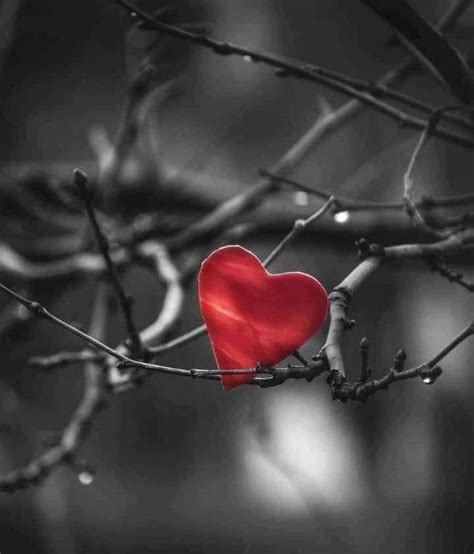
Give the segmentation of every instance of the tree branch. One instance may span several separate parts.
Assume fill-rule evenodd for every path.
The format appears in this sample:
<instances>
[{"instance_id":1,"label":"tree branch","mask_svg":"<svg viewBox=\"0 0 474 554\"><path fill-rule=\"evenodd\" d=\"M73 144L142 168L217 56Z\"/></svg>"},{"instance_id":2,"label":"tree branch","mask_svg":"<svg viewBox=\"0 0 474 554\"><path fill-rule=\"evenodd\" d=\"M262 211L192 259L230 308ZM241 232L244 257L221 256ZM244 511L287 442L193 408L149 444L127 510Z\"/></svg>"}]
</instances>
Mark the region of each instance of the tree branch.
<instances>
[{"instance_id":1,"label":"tree branch","mask_svg":"<svg viewBox=\"0 0 474 554\"><path fill-rule=\"evenodd\" d=\"M333 196L333 211L348 211L352 212L361 211L372 211L397 210L405 208L405 202L381 202L375 201L355 200L337 195L333 195L328 192L280 175L277 175L265 170L260 170L260 174L281 183L287 184L293 188L303 191L310 195L326 200ZM436 197L423 195L418 202L413 201L417 209L425 210L434 207L453 207L464 206L467 204L474 204L474 193L463 194L443 197ZM411 169L413 179L413 166Z\"/></svg>"},{"instance_id":2,"label":"tree branch","mask_svg":"<svg viewBox=\"0 0 474 554\"><path fill-rule=\"evenodd\" d=\"M349 305L356 290L382 263L417 258L423 259L426 255L445 253L460 248L463 244L474 244L474 230L463 230L436 243L411 245L400 245L384 248L377 245L370 245L365 241L359 241L360 254L367 257L329 294L330 306L330 325L326 341L318 358L326 358L331 373L329 382L335 395L340 388L347 389L347 382L342 351L343 338L345 330L351 327L348 317Z\"/></svg>"},{"instance_id":3,"label":"tree branch","mask_svg":"<svg viewBox=\"0 0 474 554\"><path fill-rule=\"evenodd\" d=\"M98 247L104 258L108 271L111 283L119 300L127 332L130 342L130 349L133 356L140 356L143 346L139 333L133 318L133 299L124 289L122 284L116 267L110 255L110 245L97 220L92 201L87 185L87 176L77 168L73 173L74 177L74 181L79 190L85 205L87 213L95 235Z\"/></svg>"},{"instance_id":4,"label":"tree branch","mask_svg":"<svg viewBox=\"0 0 474 554\"><path fill-rule=\"evenodd\" d=\"M62 464L67 463L74 465L75 454L80 444L87 434L96 416L104 406L105 396L105 384L101 365L95 362L90 361L85 364L85 379L83 396L78 406L61 435L57 444L50 448L33 460L24 468L12 471L0 478L0 491L7 492L12 492L40 482L57 467ZM90 333L99 339L103 336L106 324L107 314L107 292L104 286L100 286L91 318Z\"/></svg>"},{"instance_id":5,"label":"tree branch","mask_svg":"<svg viewBox=\"0 0 474 554\"><path fill-rule=\"evenodd\" d=\"M294 223L293 227L290 231L280 242L265 259L263 263L264 267L269 267L274 260L280 255L282 251L294 242L299 235L303 232L306 227L321 217L330 210L334 202L334 197L330 196L320 209L306 219L297 219Z\"/></svg>"},{"instance_id":6,"label":"tree branch","mask_svg":"<svg viewBox=\"0 0 474 554\"><path fill-rule=\"evenodd\" d=\"M467 104L472 104L474 100L474 76L463 58L450 42L446 38L423 19L405 0L385 0L381 2L377 0L359 0L392 26L427 60L430 65L434 67L459 100Z\"/></svg>"},{"instance_id":7,"label":"tree branch","mask_svg":"<svg viewBox=\"0 0 474 554\"><path fill-rule=\"evenodd\" d=\"M407 171L404 176L404 188L402 197L406 212L414 224L440 238L447 236L448 231L438 231L429 226L418 209L413 195L415 167L421 153L428 142L441 117L442 114L448 111L455 111L464 110L473 111L473 108L458 106L447 106L433 111L424 130L421 135L416 145L410 160Z\"/></svg>"},{"instance_id":8,"label":"tree branch","mask_svg":"<svg viewBox=\"0 0 474 554\"><path fill-rule=\"evenodd\" d=\"M444 358L455 348L469 337L474 335L474 322L471 322L468 326L455 337L436 355L430 361L410 369L403 370L399 357L395 359L394 365L385 376L380 379L364 382L363 381L349 382L339 374L332 372L328 378L328 382L332 390L333 398L343 402L350 400L365 402L369 397L382 390L386 390L392 383L417 377L422 379L424 383L429 385L434 383L441 374L443 370L436 364Z\"/></svg>"},{"instance_id":9,"label":"tree branch","mask_svg":"<svg viewBox=\"0 0 474 554\"><path fill-rule=\"evenodd\" d=\"M332 376L331 387L345 381L345 375L342 354L342 337L344 332L348 327L347 313L349 304L354 292L365 280L384 261L389 261L418 258L422 259L428 254L458 251L462 246L474 244L474 229L467 229L451 235L445 239L436 243L424 244L401 245L384 248L377 245L369 245L366 241L360 240L359 247L362 255L367 257L337 286L329 296L331 321L326 342L313 367L313 371L321 372L321 358L325 357ZM132 359L121 352L117 349L113 349L100 341L58 318L49 312L41 305L25 298L4 285L0 284L1 289L37 316L42 317L50 321L81 338L98 349L119 360L117 367L121 369L135 368L181 376L194 377L199 370L193 369L185 369L155 364ZM305 379L309 370L305 369ZM244 370L251 371L251 367ZM216 376L211 374L209 378Z\"/></svg>"},{"instance_id":10,"label":"tree branch","mask_svg":"<svg viewBox=\"0 0 474 554\"><path fill-rule=\"evenodd\" d=\"M448 281L453 282L458 284L470 292L474 292L474 282L465 279L462 273L455 271L448 266L444 261L440 254L433 254L425 256L425 261L428 266L432 272L437 272L443 277L445 277Z\"/></svg>"},{"instance_id":11,"label":"tree branch","mask_svg":"<svg viewBox=\"0 0 474 554\"><path fill-rule=\"evenodd\" d=\"M8 295L21 304L35 316L45 319L64 329L68 332L77 336L90 344L96 348L120 360L127 360L127 357L122 355L118 352L87 333L64 321L51 313L43 306L37 302L28 299L1 283L0 284L0 290L2 290Z\"/></svg>"},{"instance_id":12,"label":"tree branch","mask_svg":"<svg viewBox=\"0 0 474 554\"><path fill-rule=\"evenodd\" d=\"M157 30L200 45L210 49L219 55L234 55L250 57L253 61L261 62L278 69L280 75L290 75L312 81L349 96L355 98L406 127L417 129L423 129L426 123L421 119L405 113L382 101L368 92L379 85L371 83L366 84L325 69L258 50L245 47L227 42L217 41L199 33L195 33L179 27L162 22L125 0L115 0L118 4L125 8L133 17L138 18L143 22L142 28ZM444 129L436 129L436 136L449 142L468 147L474 146L474 140L464 135ZM383 96L387 94L386 85L377 90L377 96ZM391 93L397 95L399 101L406 101L406 95Z\"/></svg>"}]
</instances>

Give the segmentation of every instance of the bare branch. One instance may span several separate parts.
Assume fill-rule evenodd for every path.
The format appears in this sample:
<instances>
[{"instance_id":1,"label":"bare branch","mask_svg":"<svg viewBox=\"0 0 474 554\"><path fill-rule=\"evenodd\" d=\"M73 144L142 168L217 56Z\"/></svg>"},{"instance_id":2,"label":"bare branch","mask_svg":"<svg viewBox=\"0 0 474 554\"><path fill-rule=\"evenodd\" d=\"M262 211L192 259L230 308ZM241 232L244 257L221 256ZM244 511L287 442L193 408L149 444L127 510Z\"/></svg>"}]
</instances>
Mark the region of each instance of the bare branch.
<instances>
[{"instance_id":1,"label":"bare branch","mask_svg":"<svg viewBox=\"0 0 474 554\"><path fill-rule=\"evenodd\" d=\"M173 262L166 248L157 242L149 241L141 245L138 254L151 262L160 282L164 284L166 291L165 297L157 319L148 327L140 333L141 339L147 346L160 341L166 336L175 324L181 313L184 300L184 292L181 283L181 276L177 268Z\"/></svg>"},{"instance_id":2,"label":"bare branch","mask_svg":"<svg viewBox=\"0 0 474 554\"><path fill-rule=\"evenodd\" d=\"M153 241L149 241L141 245L137 253L147 264L151 264L158 276L159 281L166 286L166 294L158 316L152 324L140 332L140 338L145 347L141 357L148 359L149 355L154 355L161 346L152 348L152 344L167 338L181 314L184 301L184 292L181 282L181 275L172 260L167 250L163 245ZM109 363L109 380L115 391L127 389L134 375L118 371L116 367ZM117 350L124 353L128 353L122 344ZM140 381L140 374L137 381Z\"/></svg>"},{"instance_id":3,"label":"bare branch","mask_svg":"<svg viewBox=\"0 0 474 554\"><path fill-rule=\"evenodd\" d=\"M374 271L385 261L420 258L435 252L445 253L457 251L465 245L472 245L474 241L474 230L464 230L436 243L392 246L384 249L376 245L366 245L360 249L369 256L358 265L333 291L330 296L330 310L331 320L326 342L321 352L310 366L302 371L292 368L276 368L275 376L269 379L276 379L260 385L267 386L279 384L288 378L303 378L310 380L324 371L331 370L329 382L335 396L341 399L353 398L346 394L350 388L345 377L342 349L342 337L345 330L349 326L347 316L348 306L354 292L365 280ZM50 321L85 340L100 350L119 360L117 367L121 369L136 368L155 372L188 377L194 377L203 370L185 369L155 364L132 359L113 349L48 312L44 307L21 296L1 283L0 288L33 313ZM220 376L210 373L201 377L214 380ZM376 389L384 388L388 378L383 378ZM356 389L368 391L374 390L372 384L367 383L364 389ZM244 368L246 372L256 371L258 368ZM360 391L353 399L361 400ZM451 349L460 343L460 339L456 341ZM451 350L443 349L444 355ZM434 369L429 365L428 370ZM241 367L235 369L242 371Z\"/></svg>"},{"instance_id":4,"label":"bare branch","mask_svg":"<svg viewBox=\"0 0 474 554\"><path fill-rule=\"evenodd\" d=\"M140 69L133 79L129 91L123 110L117 133L113 144L107 155L103 157L100 177L99 177L101 192L107 199L113 197L119 182L120 174L129 155L138 137L144 122L148 104L147 100L158 87L158 78L159 73L156 68L150 65L146 65ZM156 100L163 103L170 95L174 86L174 82L167 82L160 86L160 97Z\"/></svg>"},{"instance_id":5,"label":"bare branch","mask_svg":"<svg viewBox=\"0 0 474 554\"><path fill-rule=\"evenodd\" d=\"M333 112L326 115L320 122L316 130L314 128L313 147L320 143L333 132L340 128L361 112L365 105L358 100L352 99L345 103ZM415 69L419 67L417 61L410 56L380 77L376 82L379 87L383 87L391 85L403 79ZM448 31L455 25L457 21L471 4L473 0L458 0L450 5L445 13L439 21L437 27L439 31Z\"/></svg>"},{"instance_id":6,"label":"bare branch","mask_svg":"<svg viewBox=\"0 0 474 554\"><path fill-rule=\"evenodd\" d=\"M441 255L437 254L433 254L425 257L425 261L432 272L436 272L447 279L451 282L458 284L470 292L474 292L474 282L465 279L462 273L455 271L448 266L443 260Z\"/></svg>"},{"instance_id":7,"label":"bare branch","mask_svg":"<svg viewBox=\"0 0 474 554\"><path fill-rule=\"evenodd\" d=\"M359 0L371 9L392 26L415 48L440 75L459 99L466 104L471 104L474 100L474 76L464 59L451 43L428 23L404 0L386 0L382 2L375 0Z\"/></svg>"},{"instance_id":8,"label":"bare branch","mask_svg":"<svg viewBox=\"0 0 474 554\"><path fill-rule=\"evenodd\" d=\"M110 245L97 220L92 201L87 185L87 176L77 168L73 173L74 175L74 181L80 192L84 202L88 216L94 232L99 249L103 256L106 264L112 285L119 300L130 342L130 348L133 355L136 356L140 355L143 345L133 318L133 298L125 292L116 267L110 255Z\"/></svg>"},{"instance_id":9,"label":"bare branch","mask_svg":"<svg viewBox=\"0 0 474 554\"><path fill-rule=\"evenodd\" d=\"M407 170L404 175L404 180L403 201L405 205L405 209L415 226L420 226L418 227L429 229L423 217L417 207L413 196L414 178L414 172L416 163L431 134L432 128L436 126L436 124L439 119L438 115L434 113L431 117L416 146L411 157Z\"/></svg>"},{"instance_id":10,"label":"bare branch","mask_svg":"<svg viewBox=\"0 0 474 554\"><path fill-rule=\"evenodd\" d=\"M9 244L0 243L0 274L28 281L75 276L102 277L108 273L121 307L128 338L112 349L104 337L108 315L107 288L102 284L98 290L89 332L85 332L1 283L0 288L18 303L17 310L8 307L0 316L0 334L18 315L36 316L47 320L91 345L79 352L61 352L45 357L34 356L29 362L37 368L50 370L78 363L85 363L85 385L82 400L56 443L25 467L0 478L0 491L13 491L38 482L61 464L68 463L77 470L81 466L76 457L77 449L102 406L107 393L123 391L137 384L143 375L155 373L220 382L222 375L252 375L249 384L263 388L278 386L290 379L304 379L309 382L326 372L334 399L363 401L395 382L416 377L431 385L441 374L440 361L474 333L473 321L426 363L405 370L406 353L401 350L395 355L392 368L380 379L370 380L368 338L361 339L359 380L352 382L347 378L343 350L344 333L356 323L348 318L350 302L358 288L383 264L414 259L423 260L444 277L473 292L474 286L446 265L444 256L474 251L474 214L440 214L431 207L458 207L474 201L474 193L444 198L426 197L415 200L414 171L421 152L431 135L467 148L474 146L474 121L454 112L464 109L456 106L434 110L430 104L389 87L419 65L411 58L372 83L286 57L213 39L184 27L166 24L124 0L116 0L139 22L139 28L166 33L212 50L218 54L243 56L276 69L275 74L311 81L352 98L332 114L323 109L309 129L252 187L219 204L222 197L199 189L200 178L193 175L170 177L160 163L141 166L129 183L125 166L142 129L148 100L159 79L154 66L142 64L138 75L132 82L114 143L97 134L94 143L100 159L95 193L102 193L107 213L120 214L123 225L118 229L114 218L114 235L109 241L99 221L107 221L105 213L99 217L90 197L85 174L76 169L73 178L82 195L101 255L86 251L91 247L87 234L82 233L83 221L68 200L59 193L49 196L51 172L46 172L39 196L32 187L22 197L13 178L11 197L16 199L20 215L41 223L43 234L31 247L28 237L14 237L17 221L8 222L13 231ZM184 290L210 246L263 228L275 230L275 210L254 215L252 223L238 223L238 218L260 205L285 185L302 190L324 201L322 207L309 216L296 219L295 210L286 210L276 229L283 234L293 222L293 226L262 263L267 267L309 226L319 219L315 234L333 232L325 213L367 210L363 228L373 233L374 221L383 221L384 229L390 226L390 215L397 223L393 246L385 248L362 239L358 242L361 261L330 294L330 323L324 347L310 360L295 351L299 365L276 367L235 368L227 370L172 367L151 363L158 354L172 350L206 333L205 325L169 341L184 308ZM372 108L406 127L423 130L405 176L403 201L379 203L335 196L289 179L288 174L329 133L350 120L364 105ZM164 299L152 324L139 332L132 317L132 303L121 282L119 268L130 262L151 269L164 287ZM418 49L443 56L434 62L457 93L471 95L471 77L461 59L448 68L449 56L458 54L426 24L415 19L420 30ZM449 28L471 2L459 0L451 5L439 26ZM387 212L405 208L422 230L410 229L408 220ZM182 190L193 187L200 192L191 192L192 209L184 214ZM120 180L133 187L134 207L119 202L127 193ZM134 209L146 204L148 223L141 228ZM362 227L351 224L337 229L338 237L348 237ZM392 103L429 116L427 120L397 108ZM168 226L161 214L171 206L176 209L166 215L173 223ZM406 24L406 2L402 2L402 25ZM439 128L440 123L459 126L463 129ZM171 83L164 84L162 99L167 97ZM179 269L174 256L186 258ZM150 182L162 185L151 192Z\"/></svg>"},{"instance_id":11,"label":"bare branch","mask_svg":"<svg viewBox=\"0 0 474 554\"><path fill-rule=\"evenodd\" d=\"M360 211L395 210L405 208L405 202L384 202L357 200L351 199L337 195L333 195L328 192L280 175L274 174L265 170L259 170L259 174L273 179L281 183L287 184L293 188L303 191L310 195L327 200L332 196L334 197L334 209L338 211ZM425 195L421 196L420 201L415 203L416 207L420 209L428 209L434 207L451 207L464 206L468 204L474 203L474 193L463 194L443 197L436 197Z\"/></svg>"},{"instance_id":12,"label":"bare branch","mask_svg":"<svg viewBox=\"0 0 474 554\"><path fill-rule=\"evenodd\" d=\"M432 385L441 374L442 370L437 364L459 345L468 338L474 335L474 322L471 322L466 328L455 337L436 355L429 361L423 364L410 369L398 371L395 367L391 368L387 374L380 379L366 382L357 381L351 383L336 373L332 373L328 379L333 394L333 398L345 402L352 400L364 402L378 391L385 390L393 383L418 377L426 384Z\"/></svg>"},{"instance_id":13,"label":"bare branch","mask_svg":"<svg viewBox=\"0 0 474 554\"><path fill-rule=\"evenodd\" d=\"M159 30L163 32L167 32L182 39L196 43L202 46L212 48L216 53L226 55L233 54L246 56L253 61L259 61L277 68L277 75L282 76L291 75L312 80L313 74L333 79L356 89L367 92L378 98L386 97L429 114L433 108L410 96L388 88L387 83L369 83L314 65L300 62L229 43L218 42L208 37L203 37L202 33L188 33L185 29L166 24L138 9L127 2L118 2L128 10L132 16L142 18L142 28ZM472 130L473 126L469 121L454 117L449 119ZM465 8L461 6L454 11L449 12L449 21L455 20Z\"/></svg>"},{"instance_id":14,"label":"bare branch","mask_svg":"<svg viewBox=\"0 0 474 554\"><path fill-rule=\"evenodd\" d=\"M167 245L171 251L179 250L204 238L213 233L217 233L233 222L234 218L250 208L254 208L269 194L275 190L276 185L273 179L264 177L256 182L253 187L221 204L214 210L203 218L177 234L168 241ZM297 166L309 152L315 143L320 137L320 126L325 117L318 116L314 123L280 158L271 169L271 173L286 174Z\"/></svg>"},{"instance_id":15,"label":"bare branch","mask_svg":"<svg viewBox=\"0 0 474 554\"><path fill-rule=\"evenodd\" d=\"M435 230L427 224L420 212L415 202L413 193L414 183L414 178L415 166L422 151L426 145L429 139L433 134L433 129L435 129L443 112L463 110L473 111L474 108L470 108L461 106L448 106L442 108L436 109L431 115L426 126L419 139L414 150L409 163L408 168L404 176L404 183L403 200L405 207L407 213L414 223L416 225L432 233L439 238L446 236L446 232L440 232Z\"/></svg>"},{"instance_id":16,"label":"bare branch","mask_svg":"<svg viewBox=\"0 0 474 554\"><path fill-rule=\"evenodd\" d=\"M43 306L37 302L28 299L16 292L12 290L4 284L0 283L0 289L22 305L27 309L35 316L48 320L60 327L84 340L93 346L120 360L127 360L127 357L122 355L115 350L109 347L97 339L52 314Z\"/></svg>"},{"instance_id":17,"label":"bare branch","mask_svg":"<svg viewBox=\"0 0 474 554\"><path fill-rule=\"evenodd\" d=\"M325 69L265 52L226 42L217 41L199 33L194 33L176 26L164 23L153 17L126 0L116 0L117 3L126 8L132 16L141 20L146 28L158 30L211 49L215 53L223 55L234 55L250 57L254 61L262 62L281 71L277 74L295 76L316 82L336 91L357 99L381 113L386 115L406 127L417 129L425 128L425 122L421 119L410 115L395 108L366 91L372 89L378 85L370 84L364 85L360 82ZM469 137L444 129L437 129L435 133L437 137L456 144L470 147L474 146L474 141ZM386 93L386 89L382 89L376 93L383 97ZM400 99L407 95L398 95Z\"/></svg>"},{"instance_id":18,"label":"bare branch","mask_svg":"<svg viewBox=\"0 0 474 554\"><path fill-rule=\"evenodd\" d=\"M201 325L182 335L163 344L153 347L149 349L150 353L154 356L177 348L202 336L207 333L207 329L205 325Z\"/></svg>"},{"instance_id":19,"label":"bare branch","mask_svg":"<svg viewBox=\"0 0 474 554\"><path fill-rule=\"evenodd\" d=\"M282 251L294 242L299 235L303 232L306 227L321 217L330 210L334 202L334 197L330 196L328 199L320 209L306 219L298 219L295 221L292 229L280 242L265 259L263 263L264 267L268 267L280 255Z\"/></svg>"},{"instance_id":20,"label":"bare branch","mask_svg":"<svg viewBox=\"0 0 474 554\"><path fill-rule=\"evenodd\" d=\"M342 338L346 329L348 328L348 319L347 317L349 304L355 291L369 275L375 271L381 264L384 259L379 255L370 257L360 263L329 295L330 307L330 325L326 341L322 349L327 359L331 370L345 378L344 361L342 351Z\"/></svg>"},{"instance_id":21,"label":"bare branch","mask_svg":"<svg viewBox=\"0 0 474 554\"><path fill-rule=\"evenodd\" d=\"M78 406L67 425L61 434L58 443L50 448L33 460L24 468L12 471L0 478L0 491L7 492L12 492L40 482L58 466L65 463L74 463L74 456L81 442L85 437L97 415L104 406L105 396L105 386L102 368L96 363L90 361L85 364L85 379L83 396ZM107 311L107 292L104 286L100 286L91 319L90 334L102 339L106 325Z\"/></svg>"},{"instance_id":22,"label":"bare branch","mask_svg":"<svg viewBox=\"0 0 474 554\"><path fill-rule=\"evenodd\" d=\"M446 253L458 249L465 244L474 244L474 230L463 230L438 242L429 244L405 245L392 246L382 249L377 245L371 245L367 251L367 245L361 243L367 256L340 284L336 286L329 296L330 304L330 326L325 344L322 349L322 353L326 358L333 376L332 383L336 385L345 381L345 372L342 348L344 331L348 328L348 313L349 305L356 290L383 262L417 258L422 258L434 253Z\"/></svg>"}]
</instances>

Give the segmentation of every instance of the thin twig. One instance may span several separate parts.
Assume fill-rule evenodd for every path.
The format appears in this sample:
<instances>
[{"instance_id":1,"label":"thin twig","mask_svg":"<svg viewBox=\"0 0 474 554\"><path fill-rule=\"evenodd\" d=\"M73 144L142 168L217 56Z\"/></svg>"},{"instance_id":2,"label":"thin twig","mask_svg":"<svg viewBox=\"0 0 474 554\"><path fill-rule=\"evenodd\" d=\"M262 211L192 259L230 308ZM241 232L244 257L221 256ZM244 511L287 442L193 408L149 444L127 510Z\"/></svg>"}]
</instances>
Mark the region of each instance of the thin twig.
<instances>
[{"instance_id":1,"label":"thin twig","mask_svg":"<svg viewBox=\"0 0 474 554\"><path fill-rule=\"evenodd\" d=\"M77 169L73 171L74 181L80 192L97 241L98 247L103 256L107 266L112 285L119 300L130 342L130 349L133 356L139 356L143 347L138 330L135 324L133 316L133 300L131 296L125 292L116 267L110 255L110 245L98 222L87 185L87 176L81 171Z\"/></svg>"},{"instance_id":2,"label":"thin twig","mask_svg":"<svg viewBox=\"0 0 474 554\"><path fill-rule=\"evenodd\" d=\"M326 115L319 123L318 127L314 129L313 148L332 133L336 131L346 124L353 118L361 112L365 105L360 101L355 99L351 99L338 108L333 112ZM383 87L388 86L400 81L408 75L415 69L419 67L417 60L410 56L388 71L377 80L376 84ZM471 4L473 0L459 0L449 5L446 12L441 17L436 27L439 31L444 32L452 29L458 20L464 13Z\"/></svg>"},{"instance_id":3,"label":"thin twig","mask_svg":"<svg viewBox=\"0 0 474 554\"><path fill-rule=\"evenodd\" d=\"M186 30L176 26L164 23L145 12L126 0L116 0L116 2L125 8L133 16L143 21L146 27L157 30L200 45L210 49L219 55L228 55L249 56L254 61L262 62L270 66L284 71L284 75L290 75L316 82L349 96L355 98L407 127L417 129L423 129L426 125L425 121L401 111L386 103L362 89L360 82L348 84L351 80L328 70L258 50L226 42L218 41L204 35ZM474 140L464 135L445 129L436 129L435 133L438 138L460 145L470 147L474 146ZM368 90L375 85L371 84L366 86ZM383 92L379 93L383 96Z\"/></svg>"},{"instance_id":4,"label":"thin twig","mask_svg":"<svg viewBox=\"0 0 474 554\"><path fill-rule=\"evenodd\" d=\"M474 335L474 322L471 322L468 326L450 341L442 350L426 363L420 365L406 370L398 371L392 367L385 376L380 379L364 382L359 381L351 382L333 373L328 379L333 394L333 398L343 402L350 400L364 402L378 391L385 390L393 383L414 378L421 378L424 383L430 385L434 383L441 374L442 370L437 364L459 345L468 338Z\"/></svg>"},{"instance_id":5,"label":"thin twig","mask_svg":"<svg viewBox=\"0 0 474 554\"><path fill-rule=\"evenodd\" d=\"M371 211L396 210L405 208L405 202L384 202L360 200L355 200L337 195L333 195L328 192L323 190L280 175L274 174L267 170L261 169L259 173L278 182L286 184L298 190L305 192L310 195L326 200L333 196L334 198L333 209L336 211L348 211L352 212L361 211ZM463 194L441 197L436 197L424 195L414 205L419 209L428 209L434 207L451 207L464 206L468 204L474 203L474 193Z\"/></svg>"},{"instance_id":6,"label":"thin twig","mask_svg":"<svg viewBox=\"0 0 474 554\"><path fill-rule=\"evenodd\" d=\"M414 176L416 164L424 148L427 144L441 118L442 114L448 111L466 111L473 112L474 108L462 106L446 106L441 108L434 110L429 118L425 128L421 134L410 159L408 167L404 177L404 188L402 197L405 207L407 213L415 225L428 231L441 238L447 234L444 232L437 231L428 225L420 212L414 199L414 195L413 191L414 185Z\"/></svg>"},{"instance_id":7,"label":"thin twig","mask_svg":"<svg viewBox=\"0 0 474 554\"><path fill-rule=\"evenodd\" d=\"M184 291L181 282L181 275L171 257L165 246L155 241L149 241L140 245L137 253L153 265L152 266L158 277L158 280L165 286L166 292L159 315L152 324L139 333L144 344L148 346L160 341L167 336L176 323L182 311L184 300Z\"/></svg>"},{"instance_id":8,"label":"thin twig","mask_svg":"<svg viewBox=\"0 0 474 554\"><path fill-rule=\"evenodd\" d=\"M430 269L431 271L439 273L443 277L447 279L451 282L456 283L470 292L474 292L474 282L468 280L464 278L463 274L452 269L447 265L440 255L435 253L436 254L429 255L425 257L425 261Z\"/></svg>"},{"instance_id":9,"label":"thin twig","mask_svg":"<svg viewBox=\"0 0 474 554\"><path fill-rule=\"evenodd\" d=\"M426 223L418 208L414 199L413 191L414 185L414 174L416 163L423 149L427 143L439 119L440 115L440 111L436 111L430 116L429 120L416 145L409 162L408 167L404 175L404 186L402 199L404 203L406 212L411 219L415 226L417 226L423 229L430 229Z\"/></svg>"},{"instance_id":10,"label":"thin twig","mask_svg":"<svg viewBox=\"0 0 474 554\"><path fill-rule=\"evenodd\" d=\"M0 283L0 290L2 290L15 300L21 304L33 314L33 315L50 321L56 325L77 336L98 349L120 360L127 360L128 358L119 353L99 340L57 317L51 313L43 306L37 302L28 299L16 292L12 290L4 284Z\"/></svg>"},{"instance_id":11,"label":"thin twig","mask_svg":"<svg viewBox=\"0 0 474 554\"><path fill-rule=\"evenodd\" d=\"M106 392L102 367L97 363L90 361L85 364L85 379L83 396L78 406L72 415L69 422L62 432L56 444L34 459L24 468L12 471L0 478L0 492L12 492L40 482L58 466L65 463L74 463L74 456L81 442L85 437L97 415L104 406ZM102 339L105 330L107 317L108 292L104 286L100 286L98 292L91 319L89 334Z\"/></svg>"},{"instance_id":12,"label":"thin twig","mask_svg":"<svg viewBox=\"0 0 474 554\"><path fill-rule=\"evenodd\" d=\"M163 344L153 347L149 347L149 352L154 356L168 351L173 350L198 338L206 334L207 333L207 329L205 325L201 325L182 335Z\"/></svg>"},{"instance_id":13,"label":"thin twig","mask_svg":"<svg viewBox=\"0 0 474 554\"><path fill-rule=\"evenodd\" d=\"M269 267L276 258L280 255L282 251L295 241L298 236L303 232L306 227L321 217L329 211L334 202L334 197L330 196L328 199L320 209L306 219L298 219L295 221L292 229L280 242L265 259L263 262L264 267Z\"/></svg>"},{"instance_id":14,"label":"thin twig","mask_svg":"<svg viewBox=\"0 0 474 554\"><path fill-rule=\"evenodd\" d=\"M156 353L161 348L151 346L167 338L181 315L184 302L184 292L181 280L181 275L169 254L168 250L160 243L153 241L141 244L137 252L139 259L144 261L154 269L160 282L164 284L166 288L165 296L158 316L152 324L140 332L140 338L146 349L145 358ZM118 371L114 364L108 362L110 384L116 392L126 390L131 383L133 374ZM129 353L121 344L117 349L120 352ZM140 374L135 381L141 381Z\"/></svg>"},{"instance_id":15,"label":"thin twig","mask_svg":"<svg viewBox=\"0 0 474 554\"><path fill-rule=\"evenodd\" d=\"M433 368L437 364L444 358L453 350L466 339L474 334L474 321L470 321L472 322L462 331L446 346L436 355L428 362L421 367Z\"/></svg>"},{"instance_id":16,"label":"thin twig","mask_svg":"<svg viewBox=\"0 0 474 554\"><path fill-rule=\"evenodd\" d=\"M101 172L99 179L100 192L105 196L106 200L110 200L116 191L122 169L133 147L137 140L146 115L147 101L151 94L157 90L159 71L155 67L148 65L140 69L130 84L129 91L122 112L120 121L114 143L102 159ZM168 99L174 86L174 81L161 84L161 96L156 98L157 102L163 102Z\"/></svg>"}]
</instances>

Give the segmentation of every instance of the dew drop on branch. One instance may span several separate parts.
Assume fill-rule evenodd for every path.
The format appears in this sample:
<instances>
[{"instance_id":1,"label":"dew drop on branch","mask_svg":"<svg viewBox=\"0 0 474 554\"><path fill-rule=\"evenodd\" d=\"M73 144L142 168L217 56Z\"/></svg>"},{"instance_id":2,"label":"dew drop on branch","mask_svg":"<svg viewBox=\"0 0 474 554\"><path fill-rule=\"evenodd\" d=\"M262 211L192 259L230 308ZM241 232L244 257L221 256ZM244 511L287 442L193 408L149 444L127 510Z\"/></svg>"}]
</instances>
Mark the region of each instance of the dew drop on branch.
<instances>
[{"instance_id":1,"label":"dew drop on branch","mask_svg":"<svg viewBox=\"0 0 474 554\"><path fill-rule=\"evenodd\" d=\"M345 210L345 211L336 212L334 215L334 221L340 224L344 224L348 221L350 216L349 211Z\"/></svg>"}]
</instances>

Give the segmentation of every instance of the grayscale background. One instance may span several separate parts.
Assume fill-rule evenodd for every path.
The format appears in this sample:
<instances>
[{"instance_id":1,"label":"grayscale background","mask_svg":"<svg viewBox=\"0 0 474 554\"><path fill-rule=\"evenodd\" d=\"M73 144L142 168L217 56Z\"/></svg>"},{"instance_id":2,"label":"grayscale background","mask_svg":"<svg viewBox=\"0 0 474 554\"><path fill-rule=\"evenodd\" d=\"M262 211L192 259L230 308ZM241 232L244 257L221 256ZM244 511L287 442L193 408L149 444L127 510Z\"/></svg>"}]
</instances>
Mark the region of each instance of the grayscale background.
<instances>
[{"instance_id":1,"label":"grayscale background","mask_svg":"<svg viewBox=\"0 0 474 554\"><path fill-rule=\"evenodd\" d=\"M155 375L142 388L114 397L79 453L98 469L93 484L84 487L70 468L60 468L40 487L0 497L0 552L49 554L188 553L276 554L285 553L471 553L474 548L474 440L474 341L457 348L442 365L444 374L432 388L417 380L394 385L364 405L333 403L323 381L293 382L267 390L247 386L225 394L217 384ZM13 39L0 76L0 167L36 163L62 163L68 168L94 163L88 136L99 125L114 134L141 38L129 33L130 19L110 0L22 0ZM269 167L313 120L321 106L321 93L332 109L346 99L305 82L275 78L269 68L187 46L177 53L182 89L180 94L150 114L150 131L156 130L156 153L178 168L212 176L203 194L225 199L237 190L233 183L251 184L259 167ZM208 22L215 37L284 54L368 80L376 78L405 55L399 47L388 44L390 30L358 2L343 0L212 0L186 3L193 17ZM415 263L382 270L363 286L351 309L358 326L347 336L347 360L358 368L358 342L364 334L372 340L371 364L381 374L389 366L398 347L406 348L411 366L423 362L472 319L474 303L470 294ZM0 471L23 465L41 449L45 433L60 431L81 395L82 373L76 366L46 375L27 366L28 356L81 347L78 341L45 322L38 321L0 338ZM403 175L418 135L368 110L312 153L294 174L298 180L355 198L394 200L400 195ZM302 240L276 262L273 271L302 270L316 275L330 290L358 263L352 241ZM472 191L473 159L469 152L432 140L418 171L418 191L438 194ZM62 292L46 282L43 291L47 306L66 319L87 322L91 301L91 284L85 283ZM151 319L162 296L149 274L138 271L127 274L126 287L135 294L139 324L146 325ZM162 358L160 362L188 367L214 367L206 337ZM419 72L401 88L441 106L447 94L428 76ZM452 40L469 55L474 24L474 8L467 12ZM445 10L449 0L413 0L412 4L432 22ZM186 303L182 332L201 322L193 285ZM279 238L270 234L244 243L264 257ZM122 329L118 316L107 330L111 344L121 339ZM323 332L301 349L309 356L320 348ZM161 2L142 2L143 7L158 7ZM466 275L473 273L465 259Z\"/></svg>"}]
</instances>

